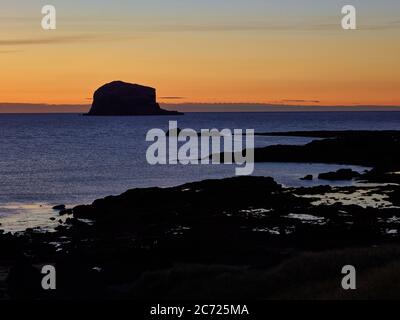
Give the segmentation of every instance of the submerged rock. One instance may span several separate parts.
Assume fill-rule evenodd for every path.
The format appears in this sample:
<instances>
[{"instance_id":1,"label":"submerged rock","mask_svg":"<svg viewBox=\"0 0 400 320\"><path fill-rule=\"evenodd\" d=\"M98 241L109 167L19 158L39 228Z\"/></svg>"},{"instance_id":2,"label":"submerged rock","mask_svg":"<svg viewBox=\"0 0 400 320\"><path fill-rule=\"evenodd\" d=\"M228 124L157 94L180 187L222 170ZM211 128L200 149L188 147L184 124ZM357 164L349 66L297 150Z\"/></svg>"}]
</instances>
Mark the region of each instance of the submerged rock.
<instances>
[{"instance_id":1,"label":"submerged rock","mask_svg":"<svg viewBox=\"0 0 400 320\"><path fill-rule=\"evenodd\" d=\"M53 210L57 211L61 211L66 209L66 206L63 204L59 205L57 205L52 208Z\"/></svg>"},{"instance_id":2,"label":"submerged rock","mask_svg":"<svg viewBox=\"0 0 400 320\"><path fill-rule=\"evenodd\" d=\"M120 81L115 81L104 85L97 90L94 94L92 107L88 114L89 115L114 116L154 115L182 115L178 112L161 109L159 105L156 101L156 91L154 88Z\"/></svg>"}]
</instances>

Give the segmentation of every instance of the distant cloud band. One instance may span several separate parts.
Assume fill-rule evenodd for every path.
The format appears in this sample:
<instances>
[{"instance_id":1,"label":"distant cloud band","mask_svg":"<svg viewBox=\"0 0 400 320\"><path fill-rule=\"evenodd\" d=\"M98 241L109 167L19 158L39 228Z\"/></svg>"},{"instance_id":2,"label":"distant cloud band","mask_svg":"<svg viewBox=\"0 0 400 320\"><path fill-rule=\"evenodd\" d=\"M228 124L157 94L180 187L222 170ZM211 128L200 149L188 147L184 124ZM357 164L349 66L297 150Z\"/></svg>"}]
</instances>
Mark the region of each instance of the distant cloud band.
<instances>
[{"instance_id":1,"label":"distant cloud band","mask_svg":"<svg viewBox=\"0 0 400 320\"><path fill-rule=\"evenodd\" d=\"M322 101L318 100L310 100L294 99L284 99L286 100L282 100L282 102L287 103L319 103Z\"/></svg>"},{"instance_id":2,"label":"distant cloud band","mask_svg":"<svg viewBox=\"0 0 400 320\"><path fill-rule=\"evenodd\" d=\"M59 36L55 37L40 38L32 39L12 39L0 40L0 46L9 46L30 45L39 45L52 44L67 43L83 41L93 39L93 36Z\"/></svg>"},{"instance_id":3,"label":"distant cloud band","mask_svg":"<svg viewBox=\"0 0 400 320\"><path fill-rule=\"evenodd\" d=\"M177 100L184 99L184 97L174 96L167 96L163 97L160 97L160 99L171 100Z\"/></svg>"}]
</instances>

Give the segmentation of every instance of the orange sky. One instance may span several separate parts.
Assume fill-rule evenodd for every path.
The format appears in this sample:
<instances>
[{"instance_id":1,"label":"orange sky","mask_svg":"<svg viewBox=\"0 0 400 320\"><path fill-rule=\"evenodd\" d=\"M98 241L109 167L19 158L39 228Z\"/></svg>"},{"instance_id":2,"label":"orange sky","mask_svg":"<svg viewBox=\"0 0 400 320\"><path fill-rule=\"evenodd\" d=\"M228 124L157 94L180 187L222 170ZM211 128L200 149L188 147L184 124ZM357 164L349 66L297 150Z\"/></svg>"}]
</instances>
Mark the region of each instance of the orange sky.
<instances>
[{"instance_id":1,"label":"orange sky","mask_svg":"<svg viewBox=\"0 0 400 320\"><path fill-rule=\"evenodd\" d=\"M95 89L106 82L121 80L156 87L160 102L176 103L195 102L236 102L317 105L400 105L400 35L398 26L381 20L376 28L368 24L359 24L359 31L345 31L340 28L340 16L331 15L322 20L326 25L319 27L322 18L298 19L295 24L289 21L279 23L266 17L260 24L244 26L232 26L224 21L213 27L212 21L202 27L172 20L149 25L142 21L135 24L86 19L59 14L58 28L54 31L43 31L40 27L40 17L25 20L9 18L0 22L0 102L18 102L62 104L88 104Z\"/></svg>"}]
</instances>

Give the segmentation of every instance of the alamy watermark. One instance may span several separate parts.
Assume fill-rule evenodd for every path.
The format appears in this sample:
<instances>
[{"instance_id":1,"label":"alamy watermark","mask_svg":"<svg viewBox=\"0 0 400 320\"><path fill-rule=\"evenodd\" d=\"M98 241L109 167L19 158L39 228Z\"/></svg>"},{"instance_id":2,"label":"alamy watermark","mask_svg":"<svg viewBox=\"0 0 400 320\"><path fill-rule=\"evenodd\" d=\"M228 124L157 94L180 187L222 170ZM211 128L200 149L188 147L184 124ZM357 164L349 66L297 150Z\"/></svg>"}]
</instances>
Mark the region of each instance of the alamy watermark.
<instances>
[{"instance_id":1,"label":"alamy watermark","mask_svg":"<svg viewBox=\"0 0 400 320\"><path fill-rule=\"evenodd\" d=\"M355 6L351 5L346 5L341 8L342 15L344 15L341 21L341 25L344 30L354 30L357 28L356 17L356 10ZM56 30L56 10L55 6L51 5L46 5L42 7L41 12L44 15L41 21L41 25L43 30Z\"/></svg>"},{"instance_id":2,"label":"alamy watermark","mask_svg":"<svg viewBox=\"0 0 400 320\"><path fill-rule=\"evenodd\" d=\"M356 12L356 8L352 5L346 5L342 7L342 11L341 11L344 16L342 19L342 28L345 30L355 30L357 27Z\"/></svg>"},{"instance_id":3,"label":"alamy watermark","mask_svg":"<svg viewBox=\"0 0 400 320\"><path fill-rule=\"evenodd\" d=\"M44 275L42 279L41 284L43 290L56 290L56 270L54 266L50 265L46 265L42 267L41 273Z\"/></svg>"},{"instance_id":4,"label":"alamy watermark","mask_svg":"<svg viewBox=\"0 0 400 320\"><path fill-rule=\"evenodd\" d=\"M41 21L41 26L43 30L55 30L56 28L56 8L52 5L46 5L42 7L41 13L44 15Z\"/></svg>"},{"instance_id":5,"label":"alamy watermark","mask_svg":"<svg viewBox=\"0 0 400 320\"><path fill-rule=\"evenodd\" d=\"M355 290L357 289L356 282L356 269L354 266L350 265L345 265L342 269L342 274L345 275L342 280L341 284L343 289L346 290Z\"/></svg>"},{"instance_id":6,"label":"alamy watermark","mask_svg":"<svg viewBox=\"0 0 400 320\"><path fill-rule=\"evenodd\" d=\"M195 130L187 128L182 130L178 129L178 125L177 121L170 121L168 133L158 128L150 129L146 136L146 141L153 142L148 148L146 154L147 162L152 165L189 165L227 164L235 164L238 166L235 170L236 175L251 175L254 171L254 129L246 129L244 133L242 129L234 129L233 131L229 129L201 129L199 133ZM220 161L223 156L223 162Z\"/></svg>"}]
</instances>

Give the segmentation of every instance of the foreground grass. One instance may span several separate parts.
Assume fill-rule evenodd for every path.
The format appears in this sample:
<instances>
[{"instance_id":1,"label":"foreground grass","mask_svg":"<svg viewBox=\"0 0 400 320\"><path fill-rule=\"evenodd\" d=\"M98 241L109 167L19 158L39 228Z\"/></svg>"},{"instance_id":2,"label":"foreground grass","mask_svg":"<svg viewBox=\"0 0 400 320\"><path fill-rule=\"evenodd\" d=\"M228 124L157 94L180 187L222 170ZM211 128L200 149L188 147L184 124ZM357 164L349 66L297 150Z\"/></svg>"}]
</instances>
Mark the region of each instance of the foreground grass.
<instances>
[{"instance_id":1,"label":"foreground grass","mask_svg":"<svg viewBox=\"0 0 400 320\"><path fill-rule=\"evenodd\" d=\"M148 272L143 275L129 288L131 296L136 298L191 299L298 299L400 299L400 246L394 245L381 246L383 247L356 248L319 252L302 252L274 267L266 270L253 268L212 265L179 265L167 270ZM355 266L357 273L357 290L351 291L346 291L341 288L341 281L343 276L341 272L343 266L349 264Z\"/></svg>"}]
</instances>

